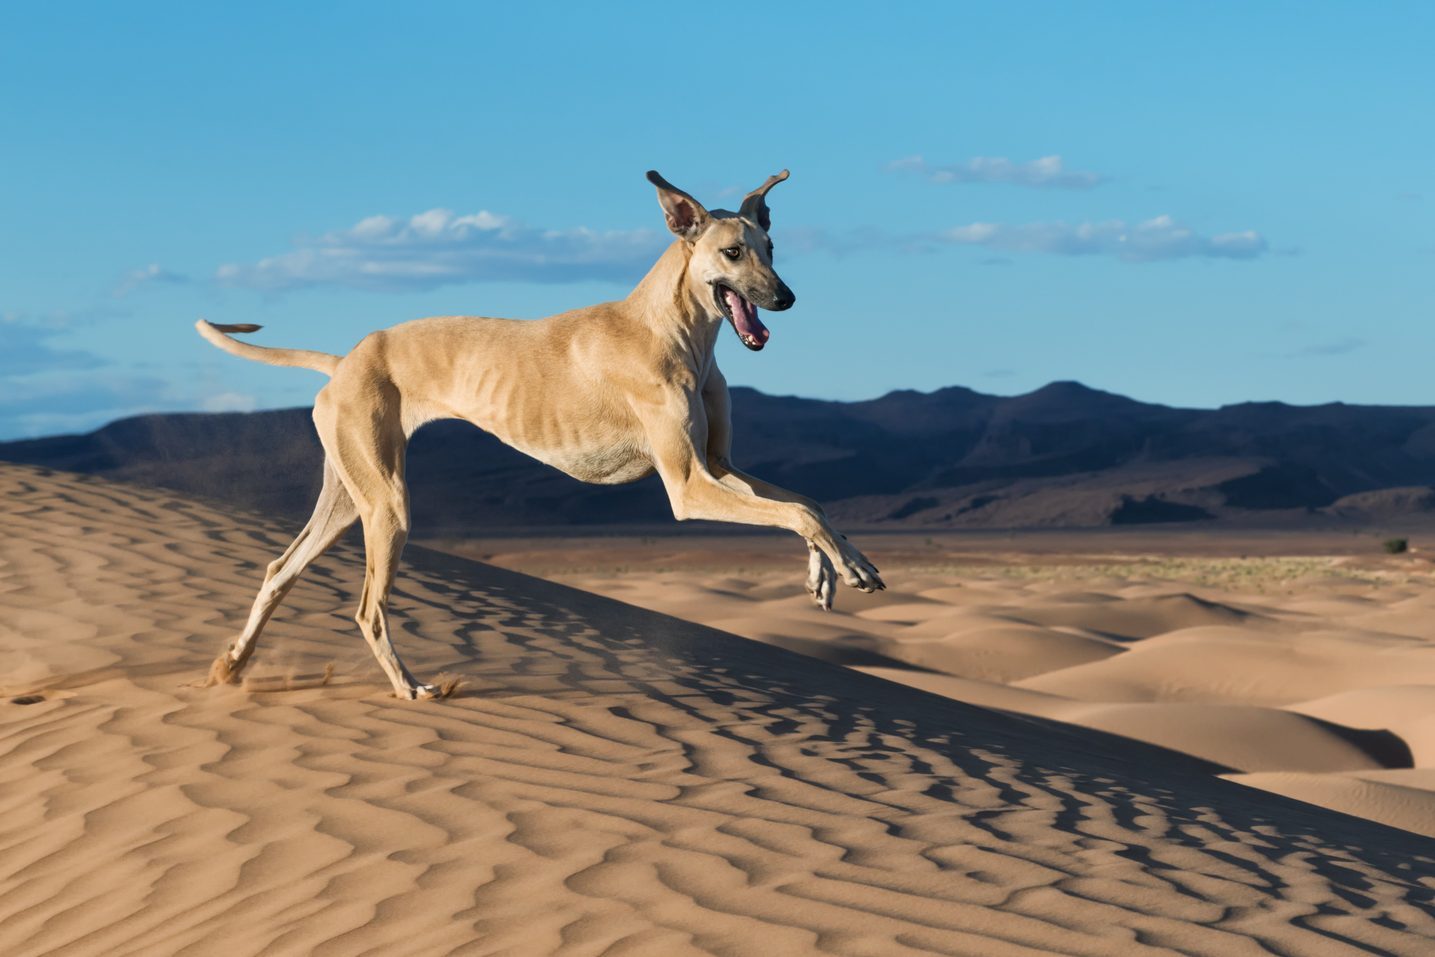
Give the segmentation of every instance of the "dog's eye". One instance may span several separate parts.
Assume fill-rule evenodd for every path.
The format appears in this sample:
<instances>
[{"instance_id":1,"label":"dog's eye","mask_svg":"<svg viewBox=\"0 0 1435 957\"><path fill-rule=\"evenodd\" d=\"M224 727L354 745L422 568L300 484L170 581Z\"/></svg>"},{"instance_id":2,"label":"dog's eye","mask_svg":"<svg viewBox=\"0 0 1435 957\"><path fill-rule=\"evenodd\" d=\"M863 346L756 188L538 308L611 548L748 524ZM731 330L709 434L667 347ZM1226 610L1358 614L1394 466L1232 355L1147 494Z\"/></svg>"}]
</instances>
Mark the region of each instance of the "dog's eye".
<instances>
[{"instance_id":1,"label":"dog's eye","mask_svg":"<svg viewBox=\"0 0 1435 957\"><path fill-rule=\"evenodd\" d=\"M730 260L737 260L741 254L741 247L736 246L721 249L722 253Z\"/></svg>"}]
</instances>

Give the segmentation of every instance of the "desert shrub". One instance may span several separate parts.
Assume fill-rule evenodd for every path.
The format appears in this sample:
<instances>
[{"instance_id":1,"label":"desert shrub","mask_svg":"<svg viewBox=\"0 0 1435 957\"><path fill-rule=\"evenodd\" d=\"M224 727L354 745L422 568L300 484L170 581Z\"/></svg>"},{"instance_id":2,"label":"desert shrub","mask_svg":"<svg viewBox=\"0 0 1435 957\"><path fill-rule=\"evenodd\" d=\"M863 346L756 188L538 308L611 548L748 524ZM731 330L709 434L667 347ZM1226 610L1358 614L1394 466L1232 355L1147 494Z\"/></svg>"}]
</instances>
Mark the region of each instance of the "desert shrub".
<instances>
[{"instance_id":1,"label":"desert shrub","mask_svg":"<svg viewBox=\"0 0 1435 957\"><path fill-rule=\"evenodd\" d=\"M1408 539L1402 537L1386 539L1383 543L1383 547L1386 552L1390 554L1399 554L1407 552L1409 547Z\"/></svg>"}]
</instances>

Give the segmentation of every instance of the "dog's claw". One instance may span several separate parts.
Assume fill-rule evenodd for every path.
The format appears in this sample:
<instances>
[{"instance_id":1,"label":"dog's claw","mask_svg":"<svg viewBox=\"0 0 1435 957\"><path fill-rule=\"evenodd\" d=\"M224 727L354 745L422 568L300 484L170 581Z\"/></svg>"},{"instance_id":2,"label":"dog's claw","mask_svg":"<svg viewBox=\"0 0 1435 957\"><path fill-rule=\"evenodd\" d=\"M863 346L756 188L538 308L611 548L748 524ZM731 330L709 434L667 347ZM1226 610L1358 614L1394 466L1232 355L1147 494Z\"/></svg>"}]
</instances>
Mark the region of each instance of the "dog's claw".
<instances>
[{"instance_id":1,"label":"dog's claw","mask_svg":"<svg viewBox=\"0 0 1435 957\"><path fill-rule=\"evenodd\" d=\"M844 579L848 585L868 593L884 589L885 585L876 569L864 555L844 539L840 544Z\"/></svg>"},{"instance_id":2,"label":"dog's claw","mask_svg":"<svg viewBox=\"0 0 1435 957\"><path fill-rule=\"evenodd\" d=\"M835 556L831 557L813 542L809 542L809 571L806 586L818 606L826 610L831 610L839 564L842 581L850 587L869 593L885 589L885 584L873 565L839 533L834 543Z\"/></svg>"},{"instance_id":3,"label":"dog's claw","mask_svg":"<svg viewBox=\"0 0 1435 957\"><path fill-rule=\"evenodd\" d=\"M807 590L819 607L825 611L831 611L836 581L836 572L830 559L816 546L809 542L809 570L806 585Z\"/></svg>"}]
</instances>

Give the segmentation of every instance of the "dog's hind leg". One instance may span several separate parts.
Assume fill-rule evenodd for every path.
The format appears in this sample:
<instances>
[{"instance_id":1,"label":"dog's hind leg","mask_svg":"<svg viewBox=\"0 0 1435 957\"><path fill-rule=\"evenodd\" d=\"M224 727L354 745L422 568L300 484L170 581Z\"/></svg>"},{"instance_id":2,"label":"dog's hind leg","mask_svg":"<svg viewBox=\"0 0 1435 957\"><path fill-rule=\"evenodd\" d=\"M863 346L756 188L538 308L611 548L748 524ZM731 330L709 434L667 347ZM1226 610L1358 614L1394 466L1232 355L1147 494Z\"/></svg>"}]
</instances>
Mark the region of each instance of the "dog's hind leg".
<instances>
[{"instance_id":1,"label":"dog's hind leg","mask_svg":"<svg viewBox=\"0 0 1435 957\"><path fill-rule=\"evenodd\" d=\"M404 474L406 434L398 418L396 401L381 404L367 414L357 408L340 409L340 403L316 403L315 421L338 472L356 506L363 528L367 571L355 620L398 697L407 700L440 697L439 687L419 683L400 660L392 644L386 605L409 529L409 500Z\"/></svg>"},{"instance_id":2,"label":"dog's hind leg","mask_svg":"<svg viewBox=\"0 0 1435 957\"><path fill-rule=\"evenodd\" d=\"M378 661L392 684L395 696L407 700L438 697L441 691L435 686L418 683L397 654L391 640L387 610L388 598L408 532L407 494L398 499L379 504L365 511L362 516L366 556L366 578L355 619Z\"/></svg>"},{"instance_id":3,"label":"dog's hind leg","mask_svg":"<svg viewBox=\"0 0 1435 957\"><path fill-rule=\"evenodd\" d=\"M254 600L248 620L241 634L226 652L214 661L207 684L237 682L241 672L253 652L258 636L277 607L305 569L331 546L358 519L358 512L350 495L331 464L325 461L322 489L309 522L281 556L268 566L264 582Z\"/></svg>"}]
</instances>

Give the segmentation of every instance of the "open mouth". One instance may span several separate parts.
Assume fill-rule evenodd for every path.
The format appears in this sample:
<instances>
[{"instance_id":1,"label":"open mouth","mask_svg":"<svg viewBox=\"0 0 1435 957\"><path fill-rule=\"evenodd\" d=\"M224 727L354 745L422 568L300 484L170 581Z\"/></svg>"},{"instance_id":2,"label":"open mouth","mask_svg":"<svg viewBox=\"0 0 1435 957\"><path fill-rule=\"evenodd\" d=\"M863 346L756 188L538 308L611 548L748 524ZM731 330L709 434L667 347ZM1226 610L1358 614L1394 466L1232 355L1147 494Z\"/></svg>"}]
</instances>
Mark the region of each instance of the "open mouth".
<instances>
[{"instance_id":1,"label":"open mouth","mask_svg":"<svg viewBox=\"0 0 1435 957\"><path fill-rule=\"evenodd\" d=\"M754 351L759 351L764 347L770 336L770 332L758 317L758 310L746 299L734 290L722 284L713 284L714 295L719 308L732 324L736 333L746 347Z\"/></svg>"}]
</instances>

